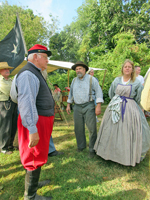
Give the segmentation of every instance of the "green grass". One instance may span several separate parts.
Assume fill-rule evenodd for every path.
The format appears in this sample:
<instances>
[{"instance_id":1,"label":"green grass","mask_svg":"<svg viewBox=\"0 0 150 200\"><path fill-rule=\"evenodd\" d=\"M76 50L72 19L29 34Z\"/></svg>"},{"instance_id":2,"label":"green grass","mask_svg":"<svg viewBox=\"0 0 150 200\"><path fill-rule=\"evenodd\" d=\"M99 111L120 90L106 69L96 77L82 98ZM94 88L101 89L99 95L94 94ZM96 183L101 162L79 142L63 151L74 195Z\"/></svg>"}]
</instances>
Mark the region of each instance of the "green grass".
<instances>
[{"instance_id":1,"label":"green grass","mask_svg":"<svg viewBox=\"0 0 150 200\"><path fill-rule=\"evenodd\" d=\"M88 146L89 140L88 135L88 131L86 128L87 148L81 153L76 152L77 147L74 133L73 112L68 116L65 111L65 115L69 124L69 128L66 124L65 120L61 121L59 119L54 123L53 138L57 150L64 152L64 155L48 158L48 162L42 168L40 180L51 179L51 184L38 190L38 195L53 196L53 200L145 200L150 200L150 176L149 161L150 151L147 155L145 159L134 167L127 167L110 161L106 161L97 156L93 159L88 158ZM25 171L22 166L18 151L14 151L14 153L10 155L6 155L0 154L0 189L2 185L3 188L0 192L0 200L23 200ZM102 108L102 114L106 107L105 104ZM99 121L103 114L98 117ZM97 126L99 130L100 121ZM15 142L17 144L17 136Z\"/></svg>"}]
</instances>

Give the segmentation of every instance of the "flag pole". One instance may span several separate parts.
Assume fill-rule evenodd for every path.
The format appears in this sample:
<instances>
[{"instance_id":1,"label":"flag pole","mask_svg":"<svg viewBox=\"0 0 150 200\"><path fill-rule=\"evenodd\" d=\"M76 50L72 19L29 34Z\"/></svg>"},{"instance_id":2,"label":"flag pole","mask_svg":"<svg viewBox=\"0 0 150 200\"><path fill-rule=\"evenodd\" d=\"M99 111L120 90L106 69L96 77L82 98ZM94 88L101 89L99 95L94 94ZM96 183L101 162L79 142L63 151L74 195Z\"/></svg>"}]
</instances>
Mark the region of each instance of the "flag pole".
<instances>
[{"instance_id":1,"label":"flag pole","mask_svg":"<svg viewBox=\"0 0 150 200\"><path fill-rule=\"evenodd\" d=\"M17 12L17 17L18 23L20 30L22 38L25 51L25 54L28 54L27 47L26 49L26 44L24 39L23 32L21 27L21 23L20 22L18 13Z\"/></svg>"}]
</instances>

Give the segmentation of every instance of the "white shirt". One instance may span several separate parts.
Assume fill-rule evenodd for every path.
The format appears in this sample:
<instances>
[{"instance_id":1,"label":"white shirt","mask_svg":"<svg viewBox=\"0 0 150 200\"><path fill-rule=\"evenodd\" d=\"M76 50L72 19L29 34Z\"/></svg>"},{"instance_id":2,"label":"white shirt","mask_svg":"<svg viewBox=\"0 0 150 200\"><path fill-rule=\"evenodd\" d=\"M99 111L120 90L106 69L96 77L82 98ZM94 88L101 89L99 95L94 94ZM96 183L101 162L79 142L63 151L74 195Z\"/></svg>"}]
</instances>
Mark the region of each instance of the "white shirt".
<instances>
[{"instance_id":1,"label":"white shirt","mask_svg":"<svg viewBox=\"0 0 150 200\"><path fill-rule=\"evenodd\" d=\"M136 77L139 81L140 81L142 85L144 84L144 80L143 76L139 75Z\"/></svg>"},{"instance_id":2,"label":"white shirt","mask_svg":"<svg viewBox=\"0 0 150 200\"><path fill-rule=\"evenodd\" d=\"M83 104L89 102L90 83L90 79L91 75L87 74L86 73L82 79L81 79L77 77L74 79L73 80L71 84L70 91L67 102L70 103L72 103L74 98L74 102L77 104ZM103 94L100 86L99 85L98 81L93 77L92 78L92 99L95 100L96 98L96 103L103 103Z\"/></svg>"}]
</instances>

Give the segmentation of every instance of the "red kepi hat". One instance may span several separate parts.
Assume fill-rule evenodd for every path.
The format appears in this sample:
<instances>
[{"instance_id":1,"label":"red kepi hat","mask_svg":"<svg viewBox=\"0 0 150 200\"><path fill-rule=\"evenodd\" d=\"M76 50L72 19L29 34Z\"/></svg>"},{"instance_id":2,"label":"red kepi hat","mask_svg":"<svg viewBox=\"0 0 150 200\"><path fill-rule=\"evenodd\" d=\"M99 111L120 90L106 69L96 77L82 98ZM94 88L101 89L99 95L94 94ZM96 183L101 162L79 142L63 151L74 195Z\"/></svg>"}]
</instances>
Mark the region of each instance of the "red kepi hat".
<instances>
[{"instance_id":1,"label":"red kepi hat","mask_svg":"<svg viewBox=\"0 0 150 200\"><path fill-rule=\"evenodd\" d=\"M47 47L44 46L39 44L36 44L28 50L28 55L32 53L45 53L49 56L51 56L52 55L51 51L48 50Z\"/></svg>"}]
</instances>

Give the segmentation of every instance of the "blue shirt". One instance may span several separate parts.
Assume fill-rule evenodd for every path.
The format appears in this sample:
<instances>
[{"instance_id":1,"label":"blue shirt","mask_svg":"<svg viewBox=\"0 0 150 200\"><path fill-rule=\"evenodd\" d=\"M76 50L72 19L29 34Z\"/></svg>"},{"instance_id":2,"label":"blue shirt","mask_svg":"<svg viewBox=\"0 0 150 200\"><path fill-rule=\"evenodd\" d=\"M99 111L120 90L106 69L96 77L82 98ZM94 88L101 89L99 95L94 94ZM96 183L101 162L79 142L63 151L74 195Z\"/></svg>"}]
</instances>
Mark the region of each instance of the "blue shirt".
<instances>
[{"instance_id":1,"label":"blue shirt","mask_svg":"<svg viewBox=\"0 0 150 200\"><path fill-rule=\"evenodd\" d=\"M28 129L30 134L38 132L37 129L36 125L38 120L38 114L36 106L36 98L39 90L40 84L40 82L38 78L31 72L27 70L26 70L19 75L16 80L16 84L18 91L18 107L21 117L23 126L27 128ZM36 67L35 64L34 66Z\"/></svg>"},{"instance_id":2,"label":"blue shirt","mask_svg":"<svg viewBox=\"0 0 150 200\"><path fill-rule=\"evenodd\" d=\"M69 103L73 103L74 100L75 104L83 104L89 102L90 98L90 94L89 96L90 90L90 79L91 75L87 74L86 73L82 79L81 79L77 77L73 79L73 80L70 87L70 91L67 102ZM95 100L96 98L96 103L103 103L103 94L100 86L99 85L98 81L93 77L92 78L92 99Z\"/></svg>"}]
</instances>

